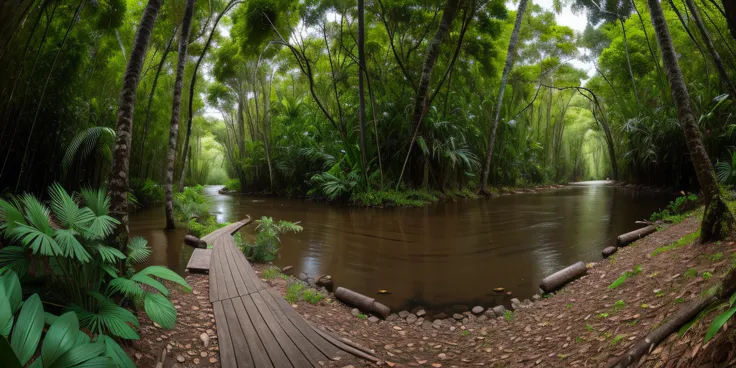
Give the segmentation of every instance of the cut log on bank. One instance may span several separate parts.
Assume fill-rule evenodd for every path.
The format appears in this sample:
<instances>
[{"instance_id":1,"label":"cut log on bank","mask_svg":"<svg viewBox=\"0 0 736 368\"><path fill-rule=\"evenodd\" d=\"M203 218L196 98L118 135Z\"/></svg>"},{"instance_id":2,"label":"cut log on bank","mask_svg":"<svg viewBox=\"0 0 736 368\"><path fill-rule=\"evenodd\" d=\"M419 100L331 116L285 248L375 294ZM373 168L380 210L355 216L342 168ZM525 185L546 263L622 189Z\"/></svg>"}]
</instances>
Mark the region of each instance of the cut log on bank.
<instances>
[{"instance_id":1,"label":"cut log on bank","mask_svg":"<svg viewBox=\"0 0 736 368\"><path fill-rule=\"evenodd\" d=\"M203 240L194 236L190 235L186 235L184 239L185 244L197 248L207 248L207 243Z\"/></svg>"},{"instance_id":2,"label":"cut log on bank","mask_svg":"<svg viewBox=\"0 0 736 368\"><path fill-rule=\"evenodd\" d=\"M556 291L566 284L586 274L587 270L585 263L579 262L575 264L556 272L553 274L545 278L540 282L539 286L544 293L550 293Z\"/></svg>"},{"instance_id":3,"label":"cut log on bank","mask_svg":"<svg viewBox=\"0 0 736 368\"><path fill-rule=\"evenodd\" d=\"M334 293L335 297L345 303L356 307L364 312L373 314L385 318L390 314L390 309L386 306L378 302L374 299L342 287L338 287Z\"/></svg>"},{"instance_id":4,"label":"cut log on bank","mask_svg":"<svg viewBox=\"0 0 736 368\"><path fill-rule=\"evenodd\" d=\"M607 258L616 253L618 249L617 247L609 246L611 247L607 247L602 250L602 256L605 258Z\"/></svg>"},{"instance_id":5,"label":"cut log on bank","mask_svg":"<svg viewBox=\"0 0 736 368\"><path fill-rule=\"evenodd\" d=\"M629 244L654 232L658 229L656 225L650 225L643 228L627 233L617 236L617 242L619 246L624 246Z\"/></svg>"}]
</instances>

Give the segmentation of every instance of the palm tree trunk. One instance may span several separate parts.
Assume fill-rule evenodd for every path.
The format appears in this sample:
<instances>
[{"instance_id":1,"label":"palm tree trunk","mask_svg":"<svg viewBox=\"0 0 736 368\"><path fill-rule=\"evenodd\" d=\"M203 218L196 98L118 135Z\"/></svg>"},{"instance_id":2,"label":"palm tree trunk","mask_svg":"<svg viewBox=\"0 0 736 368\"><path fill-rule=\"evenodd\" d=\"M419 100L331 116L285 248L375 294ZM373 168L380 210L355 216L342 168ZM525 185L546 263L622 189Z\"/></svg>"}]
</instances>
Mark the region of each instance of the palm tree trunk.
<instances>
[{"instance_id":1,"label":"palm tree trunk","mask_svg":"<svg viewBox=\"0 0 736 368\"><path fill-rule=\"evenodd\" d=\"M122 251L127 246L129 234L128 221L128 189L130 150L132 142L132 130L136 92L141 71L152 32L163 0L149 0L144 10L142 18L138 28L124 75L123 86L119 102L116 131L116 140L108 183L108 189L111 197L110 208L110 214L120 222L114 234L116 244Z\"/></svg>"},{"instance_id":2,"label":"palm tree trunk","mask_svg":"<svg viewBox=\"0 0 736 368\"><path fill-rule=\"evenodd\" d=\"M187 129L184 144L184 152L188 151L191 133L191 129L193 121L193 106L195 87L199 68L203 60L206 55L215 33L216 33L218 25L221 19L234 5L242 3L242 1L231 0L216 18L211 31L203 48L202 53L199 57L195 66L191 80L189 92ZM184 186L185 170L188 161L185 156L181 169L181 173L178 187L181 192Z\"/></svg>"},{"instance_id":3,"label":"palm tree trunk","mask_svg":"<svg viewBox=\"0 0 736 368\"><path fill-rule=\"evenodd\" d=\"M524 14L527 6L528 0L521 0L518 7L515 24L508 47L507 55L497 98L493 121L491 127L485 161L481 175L481 181L479 189L481 193L488 193L488 175L489 175L496 135L504 93L510 71L512 68L521 26Z\"/></svg>"},{"instance_id":4,"label":"palm tree trunk","mask_svg":"<svg viewBox=\"0 0 736 368\"><path fill-rule=\"evenodd\" d=\"M702 36L705 45L710 55L723 84L725 84L726 89L731 96L731 97L736 99L736 90L724 66L721 58L714 46L709 34L695 5L692 0L684 0L691 13L694 21Z\"/></svg>"},{"instance_id":5,"label":"palm tree trunk","mask_svg":"<svg viewBox=\"0 0 736 368\"><path fill-rule=\"evenodd\" d=\"M443 15L433 39L429 43L426 50L425 57L417 90L413 112L412 127L413 134L400 176L397 182L397 189L400 184L418 132L424 117L429 107L429 90L432 72L440 52L441 45L449 33L453 21L457 14L460 3L460 0L448 0L443 10ZM428 173L427 164L425 161L425 173ZM427 180L427 174L425 174L425 183Z\"/></svg>"},{"instance_id":6,"label":"palm tree trunk","mask_svg":"<svg viewBox=\"0 0 736 368\"><path fill-rule=\"evenodd\" d=\"M680 68L666 21L659 0L648 0L652 21L662 53L663 62L668 78L676 108L679 122L685 134L686 142L696 174L704 196L705 209L701 226L701 240L705 242L720 239L728 235L734 227L734 217L723 201L720 189L717 184L713 167L705 149L702 139L690 102L689 94Z\"/></svg>"},{"instance_id":7,"label":"palm tree trunk","mask_svg":"<svg viewBox=\"0 0 736 368\"><path fill-rule=\"evenodd\" d=\"M174 91L172 109L172 114L170 123L169 138L167 157L167 172L165 182L165 201L166 229L173 229L175 225L173 205L173 193L174 167L177 150L180 112L181 98L183 87L183 80L187 54L189 36L192 18L193 8L195 0L187 0L187 3L179 40L178 59ZM185 158L188 152L184 150L182 154Z\"/></svg>"},{"instance_id":8,"label":"palm tree trunk","mask_svg":"<svg viewBox=\"0 0 736 368\"><path fill-rule=\"evenodd\" d=\"M366 121L364 87L364 80L363 75L365 68L365 62L364 41L365 35L364 26L364 0L358 0L358 52L359 66L358 70L359 74L359 114L360 136L360 141L361 159L364 176L366 180L366 186L368 185L367 178L367 173L366 138Z\"/></svg>"}]
</instances>

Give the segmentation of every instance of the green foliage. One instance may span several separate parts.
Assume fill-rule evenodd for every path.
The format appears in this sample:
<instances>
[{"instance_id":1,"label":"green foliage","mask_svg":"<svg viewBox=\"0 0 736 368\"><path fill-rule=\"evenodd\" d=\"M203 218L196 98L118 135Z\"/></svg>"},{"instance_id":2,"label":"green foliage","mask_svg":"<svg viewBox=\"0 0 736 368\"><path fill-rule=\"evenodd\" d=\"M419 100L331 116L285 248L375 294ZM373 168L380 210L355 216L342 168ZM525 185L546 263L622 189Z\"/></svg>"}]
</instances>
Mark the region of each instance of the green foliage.
<instances>
[{"instance_id":1,"label":"green foliage","mask_svg":"<svg viewBox=\"0 0 736 368\"><path fill-rule=\"evenodd\" d=\"M674 242L668 245L660 247L654 250L651 254L652 258L657 255L663 253L685 246L690 245L700 237L700 230L695 231L686 235Z\"/></svg>"},{"instance_id":2,"label":"green foliage","mask_svg":"<svg viewBox=\"0 0 736 368\"><path fill-rule=\"evenodd\" d=\"M311 304L316 304L318 303L325 298L324 294L314 289L311 288L305 289L302 294L302 299L307 302Z\"/></svg>"},{"instance_id":3,"label":"green foliage","mask_svg":"<svg viewBox=\"0 0 736 368\"><path fill-rule=\"evenodd\" d=\"M264 269L263 273L263 277L266 279L271 279L279 277L281 273L278 267L274 266L271 266Z\"/></svg>"},{"instance_id":4,"label":"green foliage","mask_svg":"<svg viewBox=\"0 0 736 368\"><path fill-rule=\"evenodd\" d=\"M303 228L297 223L290 222L281 220L277 222L270 217L263 216L261 219L255 221L257 225L256 230L257 232L256 241L252 243L247 243L242 247L243 251L250 260L257 262L268 262L274 260L277 253L280 247L280 235L289 232L297 233L301 232Z\"/></svg>"},{"instance_id":5,"label":"green foliage","mask_svg":"<svg viewBox=\"0 0 736 368\"><path fill-rule=\"evenodd\" d=\"M131 179L129 185L132 193L136 199L136 202L145 208L160 205L164 202L164 189L162 185L150 179Z\"/></svg>"},{"instance_id":6,"label":"green foliage","mask_svg":"<svg viewBox=\"0 0 736 368\"><path fill-rule=\"evenodd\" d=\"M622 300L618 300L613 304L611 309L612 309L613 312L618 312L624 309L625 307L625 302Z\"/></svg>"},{"instance_id":7,"label":"green foliage","mask_svg":"<svg viewBox=\"0 0 736 368\"><path fill-rule=\"evenodd\" d=\"M424 190L406 190L402 191L390 190L385 191L374 191L354 193L350 201L356 205L372 207L394 206L415 207L419 207L424 206L429 203L435 202L439 199L434 193Z\"/></svg>"},{"instance_id":8,"label":"green foliage","mask_svg":"<svg viewBox=\"0 0 736 368\"><path fill-rule=\"evenodd\" d=\"M636 265L632 271L626 271L617 279L611 284L609 285L609 289L614 289L624 284L629 278L641 273L642 270L641 265Z\"/></svg>"},{"instance_id":9,"label":"green foliage","mask_svg":"<svg viewBox=\"0 0 736 368\"><path fill-rule=\"evenodd\" d=\"M80 323L76 314L70 311L58 317L45 312L39 294L33 294L24 301L21 301L21 284L16 274L11 270L0 276L0 336L0 356L8 367L37 366L51 367L62 366L102 366L135 367L132 361L118 344L106 335L97 335L93 341L86 333L80 330ZM44 328L49 325L44 335ZM40 348L40 355L36 355Z\"/></svg>"},{"instance_id":10,"label":"green foliage","mask_svg":"<svg viewBox=\"0 0 736 368\"><path fill-rule=\"evenodd\" d=\"M618 334L620 335L616 335L611 341L610 344L611 346L615 346L619 344L626 336L624 335Z\"/></svg>"},{"instance_id":11,"label":"green foliage","mask_svg":"<svg viewBox=\"0 0 736 368\"><path fill-rule=\"evenodd\" d=\"M241 190L241 184L239 179L228 179L224 184L227 190L236 192L240 192Z\"/></svg>"},{"instance_id":12,"label":"green foliage","mask_svg":"<svg viewBox=\"0 0 736 368\"><path fill-rule=\"evenodd\" d=\"M183 191L175 194L173 200L174 211L178 220L183 221L188 221L192 218L196 217L198 218L208 215L209 204L207 198L203 195L204 189L201 185L193 187L185 187Z\"/></svg>"},{"instance_id":13,"label":"green foliage","mask_svg":"<svg viewBox=\"0 0 736 368\"><path fill-rule=\"evenodd\" d=\"M284 295L285 300L292 304L296 303L300 298L305 288L305 284L300 281L294 280L290 280L287 284L286 294Z\"/></svg>"},{"instance_id":14,"label":"green foliage","mask_svg":"<svg viewBox=\"0 0 736 368\"><path fill-rule=\"evenodd\" d=\"M676 198L675 200L670 202L665 209L653 213L650 217L650 221L665 221L675 223L679 223L687 217L683 216L686 212L693 209L698 204L698 198L694 193L689 195L683 195Z\"/></svg>"},{"instance_id":15,"label":"green foliage","mask_svg":"<svg viewBox=\"0 0 736 368\"><path fill-rule=\"evenodd\" d=\"M504 313L504 320L509 321L513 320L514 316L512 311L508 310L505 310Z\"/></svg>"},{"instance_id":16,"label":"green foliage","mask_svg":"<svg viewBox=\"0 0 736 368\"><path fill-rule=\"evenodd\" d=\"M694 268L691 268L684 272L683 277L686 278L692 278L697 277L698 273Z\"/></svg>"},{"instance_id":17,"label":"green foliage","mask_svg":"<svg viewBox=\"0 0 736 368\"><path fill-rule=\"evenodd\" d=\"M207 215L203 217L195 218L190 219L187 224L187 229L190 234L200 238L221 228L225 226L229 225L229 223L221 223L217 222L214 216Z\"/></svg>"},{"instance_id":18,"label":"green foliage","mask_svg":"<svg viewBox=\"0 0 736 368\"><path fill-rule=\"evenodd\" d=\"M127 255L105 243L118 222L108 215L110 198L106 196L104 189L83 189L80 197L85 206L81 208L70 194L57 183L49 188L51 210L31 196L26 194L19 200L4 203L0 218L5 237L12 244L0 250L0 274L17 274L21 280L31 270L44 281L47 292L43 294L46 301L59 305L66 306L65 310L74 312L79 320L80 326L97 335L107 334L126 339L139 339L135 329L139 324L134 314L121 306L130 301L135 305L145 305L145 313L154 321L167 328L172 328L176 320L176 310L167 298L168 290L159 280L166 280L180 285L189 291L189 286L183 278L169 269L159 266L150 266L136 273L132 266L145 260L151 253L145 240L138 238L133 238L126 248ZM52 212L57 226L51 226ZM122 275L117 267L124 264ZM54 264L46 269L42 264Z\"/></svg>"}]
</instances>

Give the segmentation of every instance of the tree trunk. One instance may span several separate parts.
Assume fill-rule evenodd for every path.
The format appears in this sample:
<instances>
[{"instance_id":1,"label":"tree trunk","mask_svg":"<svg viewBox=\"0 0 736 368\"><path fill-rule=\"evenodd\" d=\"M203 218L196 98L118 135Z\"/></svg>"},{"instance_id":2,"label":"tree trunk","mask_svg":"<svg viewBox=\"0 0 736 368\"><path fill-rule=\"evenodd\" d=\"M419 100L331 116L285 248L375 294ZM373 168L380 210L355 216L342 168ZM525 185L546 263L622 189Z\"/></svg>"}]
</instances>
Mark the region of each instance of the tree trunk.
<instances>
[{"instance_id":1,"label":"tree trunk","mask_svg":"<svg viewBox=\"0 0 736 368\"><path fill-rule=\"evenodd\" d=\"M397 189L400 184L403 173L411 153L416 137L425 115L429 107L428 103L430 82L432 72L440 52L441 45L449 33L453 21L457 14L460 3L460 0L448 0L443 11L443 15L433 39L428 44L417 90L413 112L412 125L413 134L402 170L397 185Z\"/></svg>"},{"instance_id":2,"label":"tree trunk","mask_svg":"<svg viewBox=\"0 0 736 368\"><path fill-rule=\"evenodd\" d=\"M364 176L366 179L366 186L368 185L367 178L368 174L367 173L366 138L366 121L364 87L364 80L363 75L365 68L364 40L365 36L364 26L364 0L358 0L358 52L359 66L358 70L359 74L359 114L360 136L360 141L361 159Z\"/></svg>"},{"instance_id":3,"label":"tree trunk","mask_svg":"<svg viewBox=\"0 0 736 368\"><path fill-rule=\"evenodd\" d=\"M724 66L721 58L714 46L709 34L695 5L692 0L684 0L691 13L694 21L702 36L705 45L710 55L723 84L725 84L726 89L731 96L732 99L736 99L736 90Z\"/></svg>"},{"instance_id":4,"label":"tree trunk","mask_svg":"<svg viewBox=\"0 0 736 368\"><path fill-rule=\"evenodd\" d=\"M218 26L220 20L234 5L242 3L242 1L231 0L217 17L213 25L212 31L211 31L203 48L202 53L198 59L194 69L190 85L188 107L188 115L187 130L184 142L184 151L188 150L191 133L191 129L193 120L193 106L195 86L199 68L204 58L211 43ZM181 172L178 189L182 192L184 185L184 174L187 163L186 156L181 168Z\"/></svg>"},{"instance_id":5,"label":"tree trunk","mask_svg":"<svg viewBox=\"0 0 736 368\"><path fill-rule=\"evenodd\" d=\"M488 193L488 180L497 130L504 93L510 71L513 65L518 40L523 17L527 6L528 0L521 0L518 7L515 24L508 47L507 55L497 98L496 106L489 136L488 145L485 161L481 175L481 181L479 189L481 193Z\"/></svg>"},{"instance_id":6,"label":"tree trunk","mask_svg":"<svg viewBox=\"0 0 736 368\"><path fill-rule=\"evenodd\" d=\"M111 197L110 208L110 214L120 222L114 234L117 247L123 251L127 245L129 236L128 217L128 189L130 150L132 142L132 133L134 110L137 87L147 48L163 0L149 0L144 10L143 15L136 34L124 76L117 117L116 134L116 140L108 183L108 189Z\"/></svg>"},{"instance_id":7,"label":"tree trunk","mask_svg":"<svg viewBox=\"0 0 736 368\"><path fill-rule=\"evenodd\" d=\"M733 216L721 197L721 190L717 184L713 167L705 149L697 123L690 104L690 100L686 85L678 63L677 58L669 31L659 0L648 0L652 21L662 53L663 62L668 78L677 111L678 120L685 134L686 142L696 174L704 196L705 209L701 227L701 242L710 241L720 239L728 235L735 225Z\"/></svg>"},{"instance_id":8,"label":"tree trunk","mask_svg":"<svg viewBox=\"0 0 736 368\"><path fill-rule=\"evenodd\" d=\"M166 229L173 229L175 226L173 204L173 185L174 167L177 150L180 112L181 98L183 86L183 80L187 54L189 33L190 29L194 4L195 0L187 0L187 3L182 25L178 51L178 58L172 108L172 114L170 124L169 139L167 157L167 170L165 184L165 199ZM188 152L184 150L183 155L185 158Z\"/></svg>"},{"instance_id":9,"label":"tree trunk","mask_svg":"<svg viewBox=\"0 0 736 368\"><path fill-rule=\"evenodd\" d=\"M172 35L167 44L156 72L149 96L146 111L146 117L144 121L142 143L141 141L140 152L139 169L141 172L142 176L146 176L143 170L143 163L145 155L145 148L150 120L150 113L151 107L158 81L161 72L171 48L171 46L176 35L178 26L176 26Z\"/></svg>"},{"instance_id":10,"label":"tree trunk","mask_svg":"<svg viewBox=\"0 0 736 368\"><path fill-rule=\"evenodd\" d=\"M734 39L736 39L736 2L729 0L722 0L723 7L724 11L731 34Z\"/></svg>"},{"instance_id":11,"label":"tree trunk","mask_svg":"<svg viewBox=\"0 0 736 368\"><path fill-rule=\"evenodd\" d=\"M271 147L270 142L271 136L270 113L270 97L271 85L273 78L273 74L267 88L263 82L262 86L263 90L262 94L263 100L263 133L264 147L269 174L270 193L274 193L274 179L271 156Z\"/></svg>"}]
</instances>

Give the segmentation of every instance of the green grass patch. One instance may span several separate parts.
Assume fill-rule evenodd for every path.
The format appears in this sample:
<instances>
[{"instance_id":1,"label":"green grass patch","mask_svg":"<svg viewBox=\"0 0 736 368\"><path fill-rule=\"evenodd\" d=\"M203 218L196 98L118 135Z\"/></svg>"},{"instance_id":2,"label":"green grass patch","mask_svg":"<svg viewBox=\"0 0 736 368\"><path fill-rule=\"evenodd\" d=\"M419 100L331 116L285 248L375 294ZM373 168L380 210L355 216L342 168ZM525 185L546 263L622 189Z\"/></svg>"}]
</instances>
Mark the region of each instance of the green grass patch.
<instances>
[{"instance_id":1,"label":"green grass patch","mask_svg":"<svg viewBox=\"0 0 736 368\"><path fill-rule=\"evenodd\" d=\"M318 303L325 298L324 294L314 289L309 288L303 291L302 296L303 300L304 300L311 304L316 304Z\"/></svg>"},{"instance_id":2,"label":"green grass patch","mask_svg":"<svg viewBox=\"0 0 736 368\"><path fill-rule=\"evenodd\" d=\"M610 344L611 346L615 346L621 342L625 337L625 335L617 335L611 340Z\"/></svg>"},{"instance_id":3,"label":"green grass patch","mask_svg":"<svg viewBox=\"0 0 736 368\"><path fill-rule=\"evenodd\" d=\"M683 273L684 278L693 278L698 276L698 271L693 268L691 268L686 271Z\"/></svg>"},{"instance_id":4,"label":"green grass patch","mask_svg":"<svg viewBox=\"0 0 736 368\"><path fill-rule=\"evenodd\" d=\"M288 283L286 293L284 297L290 304L294 304L299 300L302 293L306 286L301 282L295 281Z\"/></svg>"},{"instance_id":5,"label":"green grass patch","mask_svg":"<svg viewBox=\"0 0 736 368\"><path fill-rule=\"evenodd\" d=\"M613 312L618 312L625 308L625 303L623 300L619 300L613 304L611 309L612 309Z\"/></svg>"},{"instance_id":6,"label":"green grass patch","mask_svg":"<svg viewBox=\"0 0 736 368\"><path fill-rule=\"evenodd\" d=\"M705 272L700 276L704 279L702 280L707 280L712 277L712 274L709 272Z\"/></svg>"},{"instance_id":7,"label":"green grass patch","mask_svg":"<svg viewBox=\"0 0 736 368\"><path fill-rule=\"evenodd\" d=\"M636 265L632 271L627 271L625 272L609 286L609 289L614 289L620 286L626 282L629 278L641 273L642 270L641 265Z\"/></svg>"},{"instance_id":8,"label":"green grass patch","mask_svg":"<svg viewBox=\"0 0 736 368\"><path fill-rule=\"evenodd\" d=\"M655 249L651 254L652 257L656 256L656 255L670 251L677 248L692 244L695 241L700 237L700 230L695 231L695 232L688 234L684 236L678 240L668 245Z\"/></svg>"},{"instance_id":9,"label":"green grass patch","mask_svg":"<svg viewBox=\"0 0 736 368\"><path fill-rule=\"evenodd\" d=\"M504 313L504 318L506 321L510 321L513 320L514 316L512 311L506 310Z\"/></svg>"},{"instance_id":10,"label":"green grass patch","mask_svg":"<svg viewBox=\"0 0 736 368\"><path fill-rule=\"evenodd\" d=\"M367 316L365 314L359 313L356 317L359 319L363 319L363 320L367 319Z\"/></svg>"},{"instance_id":11,"label":"green grass patch","mask_svg":"<svg viewBox=\"0 0 736 368\"><path fill-rule=\"evenodd\" d=\"M263 270L263 275L265 279L271 279L279 277L281 273L280 272L279 268L275 266L271 266Z\"/></svg>"}]
</instances>

